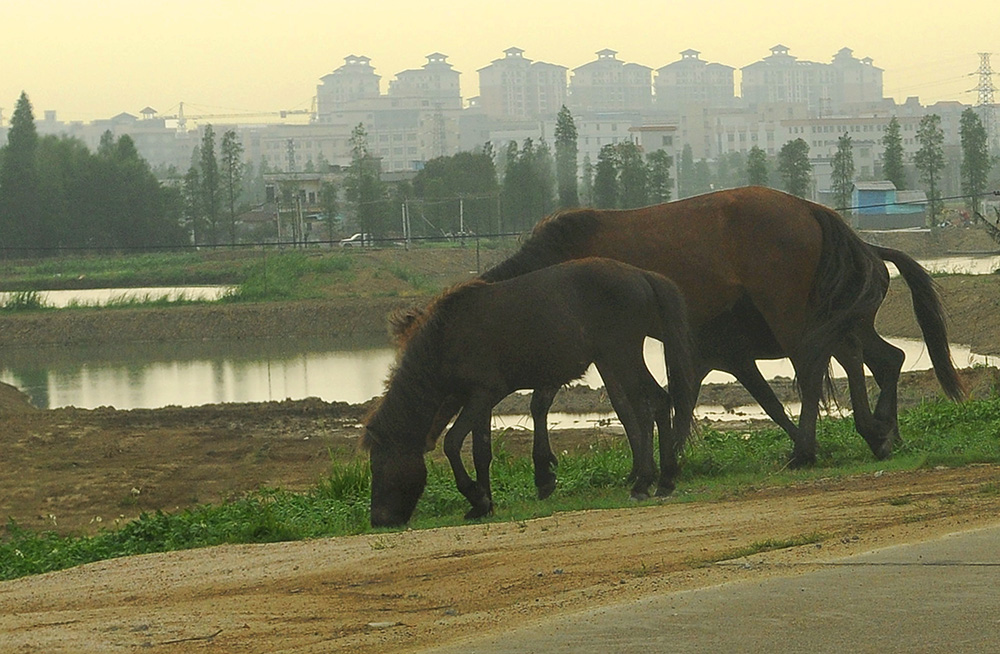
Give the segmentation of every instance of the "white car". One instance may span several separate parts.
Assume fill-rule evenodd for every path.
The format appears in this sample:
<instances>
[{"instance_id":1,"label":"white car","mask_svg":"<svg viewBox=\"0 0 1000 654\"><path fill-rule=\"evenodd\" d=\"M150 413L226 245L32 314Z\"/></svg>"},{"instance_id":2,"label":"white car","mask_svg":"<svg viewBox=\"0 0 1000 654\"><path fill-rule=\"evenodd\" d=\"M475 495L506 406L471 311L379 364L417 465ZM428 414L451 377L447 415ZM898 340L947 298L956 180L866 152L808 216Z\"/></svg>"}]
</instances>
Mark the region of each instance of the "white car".
<instances>
[{"instance_id":1,"label":"white car","mask_svg":"<svg viewBox=\"0 0 1000 654\"><path fill-rule=\"evenodd\" d=\"M357 233L348 238L343 239L338 243L342 247L359 247L367 245L371 245L372 241L370 234Z\"/></svg>"}]
</instances>

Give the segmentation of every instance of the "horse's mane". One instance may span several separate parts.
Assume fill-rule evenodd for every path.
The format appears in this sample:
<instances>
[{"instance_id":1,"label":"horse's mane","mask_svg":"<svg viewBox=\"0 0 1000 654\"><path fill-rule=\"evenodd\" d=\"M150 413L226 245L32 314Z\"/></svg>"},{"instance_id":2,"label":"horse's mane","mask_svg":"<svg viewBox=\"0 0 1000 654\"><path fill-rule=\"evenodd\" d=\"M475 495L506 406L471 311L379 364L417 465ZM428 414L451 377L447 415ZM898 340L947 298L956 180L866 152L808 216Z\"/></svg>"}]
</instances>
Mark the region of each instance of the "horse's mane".
<instances>
[{"instance_id":1,"label":"horse's mane","mask_svg":"<svg viewBox=\"0 0 1000 654\"><path fill-rule=\"evenodd\" d=\"M582 247L590 240L600 223L600 212L593 209L574 209L551 214L538 222L519 250L508 258L482 274L480 279L490 282L502 281L570 259L577 258Z\"/></svg>"},{"instance_id":2,"label":"horse's mane","mask_svg":"<svg viewBox=\"0 0 1000 654\"><path fill-rule=\"evenodd\" d=\"M405 446L413 445L423 447L425 434L419 432L419 443L398 443L400 434L417 434L411 423L428 412L436 411L447 392L439 375L443 327L448 322L456 304L474 289L486 285L482 280L474 279L459 284L443 292L424 309L417 308L390 315L391 330L398 345L397 358L385 385L386 391L362 422L366 429L362 445L369 449L387 439Z\"/></svg>"}]
</instances>

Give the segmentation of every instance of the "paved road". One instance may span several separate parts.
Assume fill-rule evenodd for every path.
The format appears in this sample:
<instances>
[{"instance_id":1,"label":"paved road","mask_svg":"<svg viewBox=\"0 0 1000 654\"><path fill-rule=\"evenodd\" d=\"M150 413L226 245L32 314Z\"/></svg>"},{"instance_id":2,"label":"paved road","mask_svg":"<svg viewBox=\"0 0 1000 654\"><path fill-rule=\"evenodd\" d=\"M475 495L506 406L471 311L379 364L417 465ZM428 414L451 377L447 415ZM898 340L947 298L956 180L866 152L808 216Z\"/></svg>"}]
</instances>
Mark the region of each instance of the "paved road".
<instances>
[{"instance_id":1,"label":"paved road","mask_svg":"<svg viewBox=\"0 0 1000 654\"><path fill-rule=\"evenodd\" d=\"M926 543L893 547L826 563L813 572L667 594L564 617L527 628L425 652L439 654L559 653L563 652L604 654L631 652L650 654L655 652L768 653L792 652L885 653L944 652L951 654L1000 652L1000 526L952 535Z\"/></svg>"}]
</instances>

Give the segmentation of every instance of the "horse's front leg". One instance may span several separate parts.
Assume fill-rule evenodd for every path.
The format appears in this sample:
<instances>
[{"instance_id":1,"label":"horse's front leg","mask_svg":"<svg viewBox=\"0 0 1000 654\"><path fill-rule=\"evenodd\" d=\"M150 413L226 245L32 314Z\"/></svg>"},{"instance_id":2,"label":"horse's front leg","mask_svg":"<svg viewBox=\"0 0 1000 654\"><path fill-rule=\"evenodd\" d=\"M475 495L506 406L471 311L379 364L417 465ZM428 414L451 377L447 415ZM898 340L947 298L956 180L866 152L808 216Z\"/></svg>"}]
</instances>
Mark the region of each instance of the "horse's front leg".
<instances>
[{"instance_id":1,"label":"horse's front leg","mask_svg":"<svg viewBox=\"0 0 1000 654\"><path fill-rule=\"evenodd\" d=\"M547 426L547 416L559 387L535 389L531 401L531 413L534 425L533 448L532 453L534 468L534 479L539 499L545 499L552 494L556 486L556 478L555 469L557 465L557 460L551 448Z\"/></svg>"},{"instance_id":2,"label":"horse's front leg","mask_svg":"<svg viewBox=\"0 0 1000 654\"><path fill-rule=\"evenodd\" d=\"M489 490L488 468L491 460L485 460L487 475L482 477L481 469L483 456L480 451L484 445L482 441L482 426L485 414L486 436L485 446L491 455L489 437L489 421L492 404L483 397L475 397L465 404L445 438L444 443L444 450L452 469L458 490L463 494L473 507L465 517L470 518L479 517L489 514L492 510L492 502ZM473 445L474 460L480 480L486 482L485 488L477 481L470 477L462 461L461 452L466 436L475 430Z\"/></svg>"},{"instance_id":3,"label":"horse's front leg","mask_svg":"<svg viewBox=\"0 0 1000 654\"><path fill-rule=\"evenodd\" d=\"M473 461L476 472L476 482L479 492L478 499L469 498L473 506L465 515L466 520L477 519L493 513L493 506L490 477L490 468L492 460L490 410L479 416L476 423L473 427Z\"/></svg>"}]
</instances>

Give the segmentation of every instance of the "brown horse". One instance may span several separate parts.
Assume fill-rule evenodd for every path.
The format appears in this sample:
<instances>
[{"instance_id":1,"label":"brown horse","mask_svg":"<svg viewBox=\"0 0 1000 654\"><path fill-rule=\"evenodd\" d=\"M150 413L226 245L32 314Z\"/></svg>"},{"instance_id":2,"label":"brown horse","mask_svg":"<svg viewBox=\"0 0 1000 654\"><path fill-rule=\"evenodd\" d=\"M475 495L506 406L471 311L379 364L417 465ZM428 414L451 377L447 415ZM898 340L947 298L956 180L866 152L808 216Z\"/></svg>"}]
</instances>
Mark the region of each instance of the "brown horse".
<instances>
[{"instance_id":1,"label":"brown horse","mask_svg":"<svg viewBox=\"0 0 1000 654\"><path fill-rule=\"evenodd\" d=\"M657 493L669 493L678 470L677 456L691 427L694 402L692 345L683 298L674 284L662 276L614 261L594 258L557 265L494 284L475 280L446 293L411 323L396 366L380 403L366 421L365 444L369 450L372 470L371 519L373 526L399 525L408 521L426 482L424 457L429 435L437 436L442 406L456 406L461 410L444 438L444 449L455 475L457 486L472 506L466 518L482 517L493 510L490 482L490 418L493 407L505 396L518 389L555 388L581 376L593 362L605 381L611 402L621 420L633 451L633 496L643 497L656 478L652 452L652 422L660 425L660 472ZM668 395L651 376L643 359L643 342L648 333L663 341L669 374ZM477 479L472 481L461 460L461 448L470 430L473 434L473 458Z\"/></svg>"},{"instance_id":2,"label":"brown horse","mask_svg":"<svg viewBox=\"0 0 1000 654\"><path fill-rule=\"evenodd\" d=\"M911 290L915 311L938 379L949 398L960 400L965 394L951 361L942 307L930 276L911 258L898 250L864 244L834 210L766 187L750 187L716 192L666 204L625 211L573 210L541 221L519 251L480 277L489 282L510 279L531 270L580 257L608 257L663 274L678 285L686 297L699 355L696 365L699 383L712 368L732 373L793 440L792 464L811 465L816 459L815 427L830 356L835 356L847 370L856 428L878 458L889 457L897 437L897 385L904 354L875 333L874 318L887 290L889 279L884 261L895 263ZM758 369L755 360L788 357L794 366L803 402L798 425L794 424ZM536 427L542 424L555 393L550 389L532 400ZM868 403L863 365L870 367L880 391L874 414ZM536 462L553 459L544 432L536 435Z\"/></svg>"}]
</instances>

